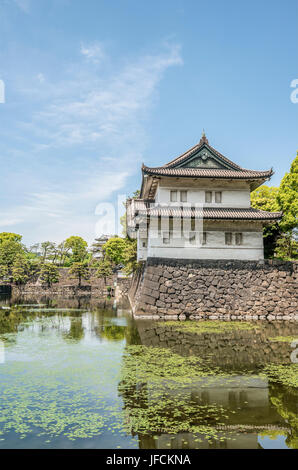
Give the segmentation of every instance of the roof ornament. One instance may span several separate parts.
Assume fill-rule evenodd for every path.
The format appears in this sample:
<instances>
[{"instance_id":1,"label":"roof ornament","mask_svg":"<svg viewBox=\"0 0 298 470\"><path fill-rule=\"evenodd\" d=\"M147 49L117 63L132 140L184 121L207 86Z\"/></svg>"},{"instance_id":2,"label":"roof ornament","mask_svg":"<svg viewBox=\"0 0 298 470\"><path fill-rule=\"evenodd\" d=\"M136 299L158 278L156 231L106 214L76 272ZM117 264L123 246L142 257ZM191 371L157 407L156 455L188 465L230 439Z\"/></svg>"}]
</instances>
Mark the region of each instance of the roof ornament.
<instances>
[{"instance_id":1,"label":"roof ornament","mask_svg":"<svg viewBox=\"0 0 298 470\"><path fill-rule=\"evenodd\" d=\"M205 130L203 129L201 138L199 144L203 144L204 143L208 144L209 143L205 133Z\"/></svg>"}]
</instances>

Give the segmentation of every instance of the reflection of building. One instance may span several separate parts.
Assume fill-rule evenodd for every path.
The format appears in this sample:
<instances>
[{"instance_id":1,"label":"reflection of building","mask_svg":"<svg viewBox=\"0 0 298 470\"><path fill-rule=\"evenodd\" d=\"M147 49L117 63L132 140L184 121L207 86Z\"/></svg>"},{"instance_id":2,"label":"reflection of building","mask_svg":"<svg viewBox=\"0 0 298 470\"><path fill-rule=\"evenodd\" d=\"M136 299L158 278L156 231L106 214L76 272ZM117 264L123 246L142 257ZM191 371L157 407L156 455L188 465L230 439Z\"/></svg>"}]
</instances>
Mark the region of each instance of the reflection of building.
<instances>
[{"instance_id":1,"label":"reflection of building","mask_svg":"<svg viewBox=\"0 0 298 470\"><path fill-rule=\"evenodd\" d=\"M280 218L282 213L271 213L250 208L250 192L265 182L273 173L272 169L267 171L246 170L231 161L210 146L204 133L199 143L185 153L166 164L156 168L142 167L142 185L139 199L133 198L127 201L127 230L129 236L138 240L138 260L145 260L149 257L193 259L222 259L263 260L263 225Z\"/></svg>"},{"instance_id":2,"label":"reflection of building","mask_svg":"<svg viewBox=\"0 0 298 470\"><path fill-rule=\"evenodd\" d=\"M126 387L124 377L119 389L122 396L131 432L138 435L140 448L147 449L237 448L246 449L261 448L260 436L277 439L274 445L278 448L281 442L291 447L297 446L297 423L294 419L297 400L292 390L276 384L269 383L267 378L259 374L262 370L260 366L268 363L268 357L272 362L286 364L289 357L288 345L271 343L267 337L289 334L289 330L294 332L295 324L276 323L269 325L257 335L255 330L234 330L217 334L203 334L183 333L183 328L176 330L173 325L135 321L142 346L161 348L168 352L170 359L172 352L182 357L194 356L203 361L214 375L193 376L187 375L175 381L175 366L171 358L173 374L171 378L158 378L158 369L150 362L144 363L150 356L140 354L136 360L134 368L130 362L129 376ZM139 372L139 362L143 363L142 370L155 370L152 378ZM205 426L210 426L213 431L209 434L200 429ZM177 431L172 431L173 416L177 421ZM140 424L140 429L134 427L135 423ZM163 375L163 366L159 371ZM275 350L276 345L280 350Z\"/></svg>"}]
</instances>

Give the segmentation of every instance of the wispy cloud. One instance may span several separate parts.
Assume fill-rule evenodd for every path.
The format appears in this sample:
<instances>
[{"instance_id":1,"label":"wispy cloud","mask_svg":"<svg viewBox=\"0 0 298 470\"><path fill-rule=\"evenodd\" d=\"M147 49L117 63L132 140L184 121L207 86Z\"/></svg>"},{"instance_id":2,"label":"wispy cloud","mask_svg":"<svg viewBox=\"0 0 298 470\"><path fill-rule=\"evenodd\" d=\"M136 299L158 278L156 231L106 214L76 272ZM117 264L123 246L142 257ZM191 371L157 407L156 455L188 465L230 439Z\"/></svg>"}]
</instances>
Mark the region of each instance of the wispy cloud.
<instances>
[{"instance_id":1,"label":"wispy cloud","mask_svg":"<svg viewBox=\"0 0 298 470\"><path fill-rule=\"evenodd\" d=\"M154 55L146 55L135 60L114 64L109 70L99 74L98 70L90 61L102 57L103 48L98 42L90 46L82 45L79 62L67 67L62 79L54 81L40 73L35 78L35 84L39 81L39 86L25 86L18 92L34 101L33 111L30 118L18 122L19 134L23 135L22 150L17 150L19 158L31 158L32 170L39 176L35 180L34 190L23 192L23 201L6 211L2 211L2 220L15 221L31 242L68 236L71 228L77 234L82 233L89 239L93 236L96 219L94 212L98 202L109 200L117 191L125 192L125 187L128 177L138 170L146 145L147 138L146 123L150 111L157 98L158 86L168 68L182 64L182 60L179 45L167 45L161 52Z\"/></svg>"},{"instance_id":2,"label":"wispy cloud","mask_svg":"<svg viewBox=\"0 0 298 470\"><path fill-rule=\"evenodd\" d=\"M43 74L41 73L39 73L36 78L37 78L37 80L41 83L43 83L45 80L45 78Z\"/></svg>"},{"instance_id":3,"label":"wispy cloud","mask_svg":"<svg viewBox=\"0 0 298 470\"><path fill-rule=\"evenodd\" d=\"M95 63L99 63L100 62L105 58L105 54L104 50L103 45L97 42L87 45L81 44L80 52L86 59L91 61Z\"/></svg>"},{"instance_id":4,"label":"wispy cloud","mask_svg":"<svg viewBox=\"0 0 298 470\"><path fill-rule=\"evenodd\" d=\"M182 64L180 49L177 45L169 46L164 53L157 55L148 55L132 63L126 65L117 74L103 78L99 78L90 70L88 79L90 86L86 83L86 76L79 76L70 83L66 82L58 83L56 87L65 89L65 99L60 91L58 100L35 114L33 121L36 132L40 130L43 136L45 128L48 143L55 146L89 143L108 139L115 139L119 143L131 136L141 131L139 123L152 104L156 87L169 67ZM69 95L70 87L76 92L73 100Z\"/></svg>"}]
</instances>

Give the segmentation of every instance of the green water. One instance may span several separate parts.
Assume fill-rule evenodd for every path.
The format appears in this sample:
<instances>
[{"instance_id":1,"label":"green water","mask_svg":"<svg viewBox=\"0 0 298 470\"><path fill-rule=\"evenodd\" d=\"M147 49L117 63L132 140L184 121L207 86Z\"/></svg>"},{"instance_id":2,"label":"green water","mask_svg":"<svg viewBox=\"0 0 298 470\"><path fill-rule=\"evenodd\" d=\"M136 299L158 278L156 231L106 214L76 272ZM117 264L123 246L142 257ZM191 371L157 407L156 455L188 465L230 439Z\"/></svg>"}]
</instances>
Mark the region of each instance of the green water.
<instances>
[{"instance_id":1,"label":"green water","mask_svg":"<svg viewBox=\"0 0 298 470\"><path fill-rule=\"evenodd\" d=\"M298 370L292 342L298 335L298 323L179 322L133 321L127 305L113 306L111 302L99 303L81 300L45 299L19 299L14 301L2 298L0 302L0 448L148 448L152 449L215 448L298 448Z\"/></svg>"}]
</instances>

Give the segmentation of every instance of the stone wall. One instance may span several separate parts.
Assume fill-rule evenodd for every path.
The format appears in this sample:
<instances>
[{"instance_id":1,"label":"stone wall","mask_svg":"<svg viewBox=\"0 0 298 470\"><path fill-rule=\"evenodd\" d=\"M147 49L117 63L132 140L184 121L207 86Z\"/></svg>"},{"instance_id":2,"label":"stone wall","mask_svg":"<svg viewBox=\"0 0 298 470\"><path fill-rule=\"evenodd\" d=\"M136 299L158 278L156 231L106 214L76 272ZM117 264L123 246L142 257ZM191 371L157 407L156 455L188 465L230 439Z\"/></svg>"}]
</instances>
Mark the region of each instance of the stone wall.
<instances>
[{"instance_id":1,"label":"stone wall","mask_svg":"<svg viewBox=\"0 0 298 470\"><path fill-rule=\"evenodd\" d=\"M33 281L20 288L12 285L13 295L36 295L49 296L53 295L68 298L76 296L106 297L110 293L107 288L109 286L114 288L114 282L117 278L116 274L106 279L106 285L103 279L97 278L95 275L95 270L90 270L90 279L86 280L83 279L79 288L78 284L78 280L70 277L69 272L69 268L59 268L59 282L54 284L50 287L41 283L40 279L38 277Z\"/></svg>"},{"instance_id":2,"label":"stone wall","mask_svg":"<svg viewBox=\"0 0 298 470\"><path fill-rule=\"evenodd\" d=\"M129 296L135 316L147 316L171 319L190 317L196 319L261 319L298 319L297 282L298 264L293 262L287 262L267 260L263 262L208 260L186 260L155 258L148 258L142 273L135 279Z\"/></svg>"},{"instance_id":3,"label":"stone wall","mask_svg":"<svg viewBox=\"0 0 298 470\"><path fill-rule=\"evenodd\" d=\"M174 352L182 356L186 356L190 353L204 360L211 359L213 365L223 368L241 370L244 366L246 371L252 370L267 363L269 357L270 363L281 364L290 364L293 348L290 342L283 342L271 341L270 338L281 336L289 336L298 338L298 324L295 320L289 321L267 321L264 329L264 322L254 322L255 327L251 329L241 329L237 328L210 333L200 332L199 327L197 333L189 331L166 321L153 322L143 319L137 319L136 325L141 340L141 344L150 347L169 348Z\"/></svg>"}]
</instances>

